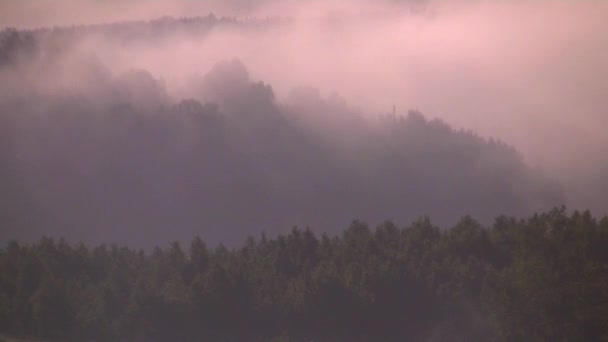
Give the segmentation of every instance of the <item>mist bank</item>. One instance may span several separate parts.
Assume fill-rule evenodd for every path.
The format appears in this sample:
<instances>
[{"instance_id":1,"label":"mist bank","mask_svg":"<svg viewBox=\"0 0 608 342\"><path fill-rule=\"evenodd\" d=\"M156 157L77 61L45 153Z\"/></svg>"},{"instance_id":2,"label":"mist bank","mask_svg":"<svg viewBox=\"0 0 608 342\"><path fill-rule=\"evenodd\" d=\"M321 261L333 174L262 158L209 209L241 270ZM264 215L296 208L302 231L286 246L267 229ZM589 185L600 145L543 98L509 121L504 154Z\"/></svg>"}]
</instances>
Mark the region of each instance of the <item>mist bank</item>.
<instances>
[{"instance_id":1,"label":"mist bank","mask_svg":"<svg viewBox=\"0 0 608 342\"><path fill-rule=\"evenodd\" d=\"M322 94L338 93L352 105L374 116L395 107L402 113L410 109L421 110L428 118L439 118L456 128L471 129L486 138L495 137L508 142L520 151L528 164L559 180L567 188L571 205L592 208L598 212L606 212L605 183L608 137L602 132L608 123L606 101L608 85L608 40L603 33L608 30L603 14L608 10L605 2L536 1L530 2L478 1L393 1L232 1L223 5L208 1L161 1L150 2L111 1L97 2L69 1L52 5L71 11L52 11L44 7L45 1L5 5L16 27L20 17L33 20L35 11L26 11L28 3L53 20L53 25L122 22L114 24L36 30L46 53L59 52L68 56L60 78L67 74L80 79L73 59L95 57L114 73L121 74L133 69L144 69L165 82L168 91L176 98L191 97L190 77L194 74L204 74L220 61L238 57L247 67L253 78L271 83L277 99L284 100L293 88L305 85L318 88ZM202 16L188 19L156 18L166 16ZM70 23L63 13L80 14ZM37 77L49 68L38 68Z\"/></svg>"},{"instance_id":2,"label":"mist bank","mask_svg":"<svg viewBox=\"0 0 608 342\"><path fill-rule=\"evenodd\" d=\"M348 7L341 3L343 10L337 12L320 5L307 5L305 14L256 19L240 19L214 16L125 22L101 25L2 31L0 35L0 109L2 128L3 185L8 189L3 199L6 237L34 239L47 231L90 241L128 241L146 245L169 238L186 239L203 230L210 241L231 241L242 236L241 228L274 233L296 224L322 230L343 226L354 217L375 221L386 219L410 220L432 213L440 225L468 213L487 221L498 213L521 215L566 203L570 207L606 212L604 136L602 85L604 39L598 33L602 25L588 7L544 4L548 7L498 5L442 7L414 14L405 8L377 5L372 12L366 3ZM564 19L558 34L548 29L550 23ZM517 14L522 22L514 28L508 20ZM565 49L576 40L578 49Z\"/></svg>"},{"instance_id":3,"label":"mist bank","mask_svg":"<svg viewBox=\"0 0 608 342\"><path fill-rule=\"evenodd\" d=\"M60 235L74 241L119 241L146 247L167 239L187 240L198 234L208 241L234 244L245 235L263 232L273 235L294 225L311 227L323 232L345 225L352 219L411 221L424 214L433 215L439 225L472 213L487 223L498 213L517 215L545 209L564 202L561 186L526 165L518 151L497 139L486 140L469 131L456 130L440 120L429 120L414 110L406 115L387 113L373 119L352 108L339 95L324 97L314 88L296 88L285 102L277 102L271 85L251 80L247 70L237 59L217 64L205 75L193 76L191 90L199 97L179 100L171 98L163 84L142 70L114 76L96 63L88 66L89 84L75 88L57 87L50 89L23 88L2 101L3 174L3 238L32 240L44 235Z\"/></svg>"}]
</instances>

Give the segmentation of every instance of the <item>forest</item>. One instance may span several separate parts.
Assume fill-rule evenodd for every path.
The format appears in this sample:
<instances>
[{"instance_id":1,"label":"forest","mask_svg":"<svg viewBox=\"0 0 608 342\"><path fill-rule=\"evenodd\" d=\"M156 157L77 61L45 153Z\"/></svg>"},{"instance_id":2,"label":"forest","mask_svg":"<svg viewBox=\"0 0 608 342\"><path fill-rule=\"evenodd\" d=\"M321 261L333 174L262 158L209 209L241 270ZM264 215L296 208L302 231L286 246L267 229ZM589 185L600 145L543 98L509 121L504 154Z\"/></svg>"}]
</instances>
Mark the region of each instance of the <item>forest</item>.
<instances>
[{"instance_id":1,"label":"forest","mask_svg":"<svg viewBox=\"0 0 608 342\"><path fill-rule=\"evenodd\" d=\"M10 243L0 250L0 331L7 336L34 338L52 341L371 341L600 341L608 339L608 249L608 217L598 219L585 212L568 212L562 207L522 219L500 216L487 228L470 217L464 217L448 230L441 230L427 217L422 217L405 227L399 227L389 220L373 229L361 221L354 221L339 235L317 235L309 229L294 228L290 233L269 238L264 235L250 238L237 248L211 247L198 237L185 247L178 242L147 252L118 245L91 246L47 238L32 244Z\"/></svg>"},{"instance_id":2,"label":"forest","mask_svg":"<svg viewBox=\"0 0 608 342\"><path fill-rule=\"evenodd\" d=\"M400 12L396 2L351 13L336 11L311 19L296 15L236 18L216 15L107 22L58 27L0 28L0 341L524 341L608 341L608 142L606 138L605 63L597 21L591 13L578 31L570 27L576 16L556 6L540 21L521 8L495 7L427 13L425 0ZM523 14L516 22L504 14Z\"/></svg>"}]
</instances>

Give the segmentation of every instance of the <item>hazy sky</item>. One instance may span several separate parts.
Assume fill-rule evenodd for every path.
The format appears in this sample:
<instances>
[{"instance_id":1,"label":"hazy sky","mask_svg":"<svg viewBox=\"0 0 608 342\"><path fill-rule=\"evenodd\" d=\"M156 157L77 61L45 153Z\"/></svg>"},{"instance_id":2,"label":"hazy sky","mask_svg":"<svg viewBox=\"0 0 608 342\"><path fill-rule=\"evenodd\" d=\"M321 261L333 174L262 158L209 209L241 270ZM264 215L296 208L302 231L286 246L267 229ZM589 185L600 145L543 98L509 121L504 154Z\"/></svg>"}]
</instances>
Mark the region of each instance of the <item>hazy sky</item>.
<instances>
[{"instance_id":1,"label":"hazy sky","mask_svg":"<svg viewBox=\"0 0 608 342\"><path fill-rule=\"evenodd\" d=\"M237 0L220 2L189 0L22 0L16 1L0 0L0 26L30 27L82 23L96 23L135 19L151 19L166 15L177 16L207 15L212 10L217 16L262 17L278 15L294 20L289 27L252 33L216 30L204 40L193 41L187 37L177 36L162 42L117 48L106 42L90 41L80 48L99 57L118 72L141 67L167 82L170 91L177 94L184 90L186 79L193 73L205 73L218 61L233 58L243 60L253 78L270 83L279 99L283 99L294 86L307 85L319 88L323 94L338 92L350 103L373 113L388 111L395 105L400 113L414 107L431 117L439 117L456 126L474 130L483 135L499 137L518 148L530 163L562 179L583 182L587 179L602 176L602 165L608 165L605 151L608 147L608 100L608 1L430 1L425 13L412 15L412 7L398 1L283 1Z\"/></svg>"},{"instance_id":2,"label":"hazy sky","mask_svg":"<svg viewBox=\"0 0 608 342\"><path fill-rule=\"evenodd\" d=\"M161 70L167 60L180 59L180 65L203 72L219 60L234 57L242 59L254 75L271 83L280 95L286 94L291 87L303 84L317 87L326 92L337 91L351 101L372 111L390 109L394 103L399 108L418 108L428 115L441 117L454 124L474 129L485 135L498 135L524 149L524 153L552 162L569 156L545 154L546 148L535 141L539 129L543 129L543 143L557 144L567 131L587 141L586 148L608 143L603 127L607 124L608 64L608 3L600 1L452 1L430 2L430 15L412 17L410 7L398 1L288 1L236 0L220 2L205 0L0 0L0 25L22 27L109 22L118 20L151 19L166 15L179 16L205 15L212 11L219 15L257 16L279 15L296 19L291 29L254 36L219 32L202 43L176 39L163 49L115 51L106 52L122 57L127 67L145 67L170 80L193 70ZM572 145L563 147L572 158ZM344 16L340 21L334 20L338 14ZM96 53L105 54L95 45Z\"/></svg>"}]
</instances>

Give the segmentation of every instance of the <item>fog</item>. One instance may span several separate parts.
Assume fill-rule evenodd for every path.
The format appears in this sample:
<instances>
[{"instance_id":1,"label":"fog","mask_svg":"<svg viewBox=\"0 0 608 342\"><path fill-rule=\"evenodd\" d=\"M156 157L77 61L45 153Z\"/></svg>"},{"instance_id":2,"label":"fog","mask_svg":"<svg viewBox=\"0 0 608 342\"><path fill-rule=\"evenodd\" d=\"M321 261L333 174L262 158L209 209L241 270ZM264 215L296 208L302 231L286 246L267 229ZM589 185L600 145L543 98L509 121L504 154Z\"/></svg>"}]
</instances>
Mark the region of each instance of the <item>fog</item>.
<instances>
[{"instance_id":1,"label":"fog","mask_svg":"<svg viewBox=\"0 0 608 342\"><path fill-rule=\"evenodd\" d=\"M200 234L212 241L242 240L244 235L288 229L293 225L308 225L321 231L338 230L356 217L376 223L387 218L404 223L426 213L446 226L468 213L488 222L498 214L523 214L561 204L605 214L608 208L607 175L608 69L607 5L601 2L538 1L534 2L473 1L469 2L261 1L63 1L0 1L0 25L25 29L17 39L13 30L3 32L0 78L4 135L5 184L15 196L3 198L8 239L56 232L84 240L121 240L144 245ZM98 24L51 30L39 27L77 24ZM419 110L427 119L416 114L407 116L408 110ZM471 130L479 136L458 129Z\"/></svg>"}]
</instances>

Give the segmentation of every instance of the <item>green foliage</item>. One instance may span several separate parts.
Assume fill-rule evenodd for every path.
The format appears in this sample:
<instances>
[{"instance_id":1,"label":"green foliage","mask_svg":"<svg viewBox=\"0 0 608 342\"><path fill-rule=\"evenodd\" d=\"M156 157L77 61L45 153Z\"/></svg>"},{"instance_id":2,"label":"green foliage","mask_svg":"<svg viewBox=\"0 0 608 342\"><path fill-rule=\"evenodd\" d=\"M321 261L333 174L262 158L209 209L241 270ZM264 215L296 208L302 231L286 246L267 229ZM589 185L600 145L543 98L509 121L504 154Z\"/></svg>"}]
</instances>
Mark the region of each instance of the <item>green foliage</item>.
<instances>
[{"instance_id":1,"label":"green foliage","mask_svg":"<svg viewBox=\"0 0 608 342\"><path fill-rule=\"evenodd\" d=\"M339 236L317 236L311 231L294 228L290 234L274 237L248 238L240 248L230 250L222 245L210 250L202 239L195 238L186 252L176 241L165 249L157 248L150 253L114 246L86 247L46 238L35 244L25 246L13 241L0 250L0 334L31 339L59 340L234 341L238 340L281 341L464 340L523 341L600 341L608 338L608 218L597 220L588 212L567 214L563 207L522 220L501 216L487 229L470 217L465 217L449 230L441 231L426 216L402 229L388 221L371 230L364 222L355 221Z\"/></svg>"}]
</instances>

